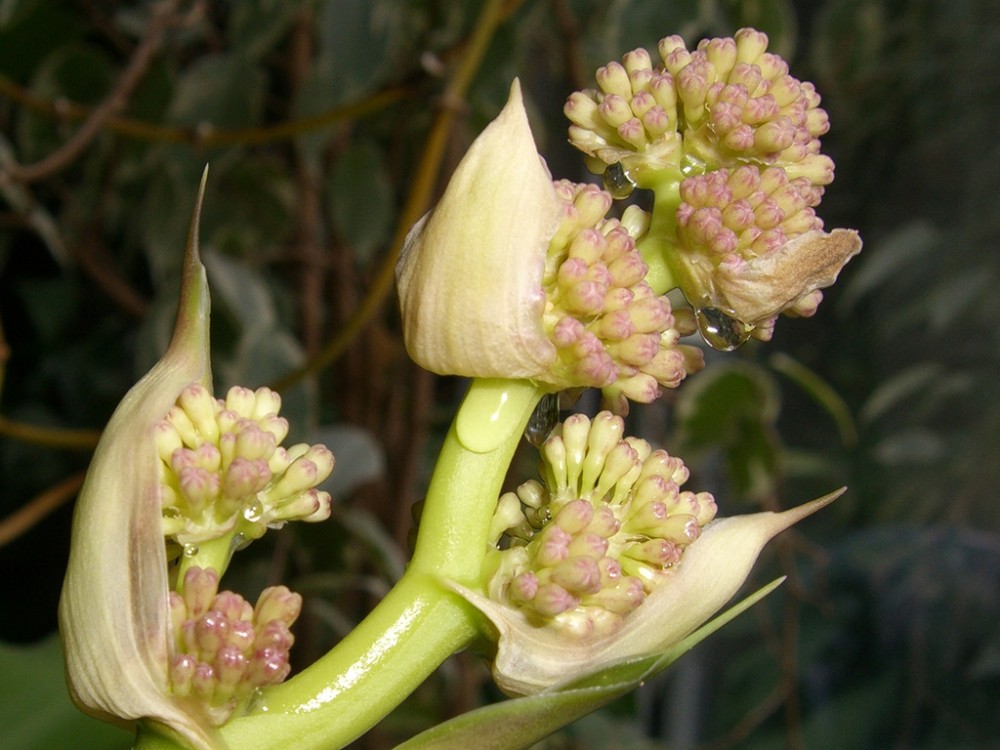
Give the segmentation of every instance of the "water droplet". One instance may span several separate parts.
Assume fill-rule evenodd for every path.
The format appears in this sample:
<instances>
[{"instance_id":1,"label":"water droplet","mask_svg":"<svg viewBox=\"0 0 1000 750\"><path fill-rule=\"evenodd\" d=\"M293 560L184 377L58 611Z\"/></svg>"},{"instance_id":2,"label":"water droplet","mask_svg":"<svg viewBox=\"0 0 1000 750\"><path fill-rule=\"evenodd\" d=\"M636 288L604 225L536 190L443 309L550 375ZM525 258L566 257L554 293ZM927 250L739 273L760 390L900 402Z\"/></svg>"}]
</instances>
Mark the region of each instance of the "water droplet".
<instances>
[{"instance_id":1,"label":"water droplet","mask_svg":"<svg viewBox=\"0 0 1000 750\"><path fill-rule=\"evenodd\" d=\"M713 348L720 351L732 351L747 341L754 329L754 325L741 321L714 307L702 307L695 310L695 316L697 325L702 338Z\"/></svg>"},{"instance_id":2,"label":"water droplet","mask_svg":"<svg viewBox=\"0 0 1000 750\"><path fill-rule=\"evenodd\" d=\"M263 517L265 509L263 503L256 499L252 504L244 508L242 514L245 520L252 523L260 522Z\"/></svg>"},{"instance_id":3,"label":"water droplet","mask_svg":"<svg viewBox=\"0 0 1000 750\"><path fill-rule=\"evenodd\" d=\"M183 548L183 552L184 556L189 557L193 557L197 555L200 551L198 545L191 543L186 543Z\"/></svg>"},{"instance_id":4,"label":"water droplet","mask_svg":"<svg viewBox=\"0 0 1000 750\"><path fill-rule=\"evenodd\" d=\"M164 518L174 519L181 517L181 512L179 508L175 506L169 506L164 508L163 509L162 514Z\"/></svg>"},{"instance_id":5,"label":"water droplet","mask_svg":"<svg viewBox=\"0 0 1000 750\"><path fill-rule=\"evenodd\" d=\"M620 162L617 162L608 166L603 173L603 183L604 189L610 193L614 199L623 199L629 197L635 189L636 185Z\"/></svg>"},{"instance_id":6,"label":"water droplet","mask_svg":"<svg viewBox=\"0 0 1000 750\"><path fill-rule=\"evenodd\" d=\"M559 409L559 397L558 393L544 395L537 404L526 426L524 434L527 441L536 448L541 445L558 423Z\"/></svg>"}]
</instances>

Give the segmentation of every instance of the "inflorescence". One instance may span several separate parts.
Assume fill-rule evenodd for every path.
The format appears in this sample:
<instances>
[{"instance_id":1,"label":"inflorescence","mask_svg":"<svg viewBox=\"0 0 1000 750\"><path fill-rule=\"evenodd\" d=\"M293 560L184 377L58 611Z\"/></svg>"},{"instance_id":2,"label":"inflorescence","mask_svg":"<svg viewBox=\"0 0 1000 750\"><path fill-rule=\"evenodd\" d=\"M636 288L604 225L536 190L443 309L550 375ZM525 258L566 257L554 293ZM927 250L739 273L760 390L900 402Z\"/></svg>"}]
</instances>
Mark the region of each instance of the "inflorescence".
<instances>
[{"instance_id":1,"label":"inflorescence","mask_svg":"<svg viewBox=\"0 0 1000 750\"><path fill-rule=\"evenodd\" d=\"M678 344L685 319L678 324L666 297L656 295L645 281L648 268L636 246L628 224L644 227L647 220L641 209L633 208L624 222L604 218L612 203L611 194L594 186L562 181L554 183L562 206L561 224L549 243L543 280L546 302L543 325L559 356L552 368L553 380L574 387L595 387L603 389L604 404L617 413L626 413L628 400L649 404L659 396L661 387L676 387L685 376L703 367L702 353L697 348ZM693 333L693 326L682 332Z\"/></svg>"},{"instance_id":2,"label":"inflorescence","mask_svg":"<svg viewBox=\"0 0 1000 750\"><path fill-rule=\"evenodd\" d=\"M253 390L243 387L231 387L225 399L215 399L205 387L194 383L183 390L176 403L157 428L157 446L161 462L163 520L164 536L186 547L230 534L243 535L239 541L246 542L261 537L268 527L277 527L290 520L321 521L330 516L330 494L315 488L331 474L335 456L323 445L296 444L286 449L279 445L288 433L288 422L278 415L281 403L279 395L267 388Z\"/></svg>"},{"instance_id":3,"label":"inflorescence","mask_svg":"<svg viewBox=\"0 0 1000 750\"><path fill-rule=\"evenodd\" d=\"M289 654L294 638L289 628L299 615L302 604L301 596L280 585L263 590L254 608L239 595L228 591L218 592L219 577L217 571L194 566L186 571L180 593L171 591L169 600L172 634L168 650L170 690L177 698L194 698L215 726L224 723L239 705L258 688L282 682L290 672Z\"/></svg>"},{"instance_id":4,"label":"inflorescence","mask_svg":"<svg viewBox=\"0 0 1000 750\"><path fill-rule=\"evenodd\" d=\"M496 602L520 610L530 622L582 639L616 632L627 615L635 610L652 590L669 579L673 567L681 560L685 547L699 537L702 529L717 514L713 495L679 490L689 475L684 463L663 450L653 450L645 440L625 436L622 418L603 411L592 420L580 413L567 418L541 446L541 482L533 480L500 497L492 531L498 545L494 569L487 585L487 595Z\"/></svg>"}]
</instances>

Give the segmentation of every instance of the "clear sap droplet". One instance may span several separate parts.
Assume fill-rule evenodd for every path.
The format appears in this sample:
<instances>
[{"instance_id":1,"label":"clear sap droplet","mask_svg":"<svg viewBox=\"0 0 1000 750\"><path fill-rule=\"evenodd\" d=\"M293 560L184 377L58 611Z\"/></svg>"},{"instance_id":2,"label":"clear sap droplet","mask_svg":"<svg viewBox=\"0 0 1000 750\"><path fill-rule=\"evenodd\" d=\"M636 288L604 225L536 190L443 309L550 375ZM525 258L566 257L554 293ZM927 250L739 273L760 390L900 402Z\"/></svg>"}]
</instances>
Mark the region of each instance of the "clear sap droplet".
<instances>
[{"instance_id":1,"label":"clear sap droplet","mask_svg":"<svg viewBox=\"0 0 1000 750\"><path fill-rule=\"evenodd\" d=\"M558 422L559 410L559 397L558 393L544 395L537 404L526 426L524 434L527 441L536 448L541 446Z\"/></svg>"},{"instance_id":2,"label":"clear sap droplet","mask_svg":"<svg viewBox=\"0 0 1000 750\"><path fill-rule=\"evenodd\" d=\"M697 326L702 337L712 348L722 351L732 351L747 341L756 326L741 321L714 307L702 307L695 310L695 315Z\"/></svg>"},{"instance_id":3,"label":"clear sap droplet","mask_svg":"<svg viewBox=\"0 0 1000 750\"><path fill-rule=\"evenodd\" d=\"M184 544L183 551L184 556L189 557L193 557L197 555L200 551L198 545L192 543Z\"/></svg>"},{"instance_id":4,"label":"clear sap droplet","mask_svg":"<svg viewBox=\"0 0 1000 750\"><path fill-rule=\"evenodd\" d=\"M608 166L603 173L603 183L604 189L610 193L614 199L623 199L629 197L635 189L636 185L620 162L617 162Z\"/></svg>"},{"instance_id":5,"label":"clear sap droplet","mask_svg":"<svg viewBox=\"0 0 1000 750\"><path fill-rule=\"evenodd\" d=\"M262 520L264 512L264 505L259 501L255 501L250 505L243 509L243 516L248 522L255 523Z\"/></svg>"}]
</instances>

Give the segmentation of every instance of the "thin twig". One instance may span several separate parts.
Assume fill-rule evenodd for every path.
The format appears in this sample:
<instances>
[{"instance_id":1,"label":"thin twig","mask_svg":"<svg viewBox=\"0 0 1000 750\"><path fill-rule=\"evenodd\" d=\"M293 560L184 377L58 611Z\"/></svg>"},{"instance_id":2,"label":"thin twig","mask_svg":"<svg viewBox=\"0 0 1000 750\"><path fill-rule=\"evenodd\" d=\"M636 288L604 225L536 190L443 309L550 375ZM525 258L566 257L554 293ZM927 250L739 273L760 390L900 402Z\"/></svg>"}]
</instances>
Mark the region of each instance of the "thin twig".
<instances>
[{"instance_id":1,"label":"thin twig","mask_svg":"<svg viewBox=\"0 0 1000 750\"><path fill-rule=\"evenodd\" d=\"M302 134L318 130L376 112L403 98L408 91L405 87L398 86L388 88L362 101L335 107L320 113L271 125L229 129L217 129L211 126L178 126L153 123L117 115L110 116L105 123L106 129L138 140L157 143L186 144L202 148L209 148L242 145L260 145L287 140ZM0 94L30 110L66 119L82 120L92 115L93 110L75 103L60 101L59 104L35 95L0 74Z\"/></svg>"},{"instance_id":2,"label":"thin twig","mask_svg":"<svg viewBox=\"0 0 1000 750\"><path fill-rule=\"evenodd\" d=\"M296 147L293 155L295 176L298 187L298 199L296 225L298 229L296 240L301 260L299 278L302 339L307 356L314 355L322 343L323 295L325 280L324 252L322 246L320 191L317 169L307 161L300 148ZM289 74L292 92L297 92L309 75L314 50L313 37L314 14L312 8L304 6L292 31L290 49Z\"/></svg>"},{"instance_id":3,"label":"thin twig","mask_svg":"<svg viewBox=\"0 0 1000 750\"><path fill-rule=\"evenodd\" d=\"M425 145L414 182L398 222L390 247L366 296L351 318L310 362L280 379L272 386L278 390L289 387L303 378L322 370L338 358L381 308L393 288L395 267L404 241L409 229L429 208L449 137L461 103L475 73L478 69L504 9L502 0L490 0L484 6L471 36L467 50L453 74L441 98L443 105L439 110Z\"/></svg>"},{"instance_id":4,"label":"thin twig","mask_svg":"<svg viewBox=\"0 0 1000 750\"><path fill-rule=\"evenodd\" d=\"M743 717L722 736L699 746L698 750L723 750L737 746L747 738L756 728L762 724L780 708L785 699L784 685L779 684L753 708L742 716Z\"/></svg>"},{"instance_id":5,"label":"thin twig","mask_svg":"<svg viewBox=\"0 0 1000 750\"><path fill-rule=\"evenodd\" d=\"M83 484L86 472L81 472L65 479L35 497L8 517L0 521L0 548L23 534L38 523L44 518L76 495Z\"/></svg>"},{"instance_id":6,"label":"thin twig","mask_svg":"<svg viewBox=\"0 0 1000 750\"><path fill-rule=\"evenodd\" d=\"M6 364L10 357L11 352L5 336L2 320L0 320L0 395L2 395L6 372Z\"/></svg>"},{"instance_id":7,"label":"thin twig","mask_svg":"<svg viewBox=\"0 0 1000 750\"><path fill-rule=\"evenodd\" d=\"M100 436L100 432L95 430L83 430L41 427L11 420L0 414L0 436L4 436L25 442L55 448L60 448L76 450L91 450L96 446Z\"/></svg>"},{"instance_id":8,"label":"thin twig","mask_svg":"<svg viewBox=\"0 0 1000 750\"><path fill-rule=\"evenodd\" d=\"M87 147L103 128L109 118L123 109L131 95L142 79L160 45L164 34L172 19L180 0L164 0L154 7L146 35L133 52L132 56L109 95L93 110L88 118L74 134L58 149L32 165L8 165L7 168L13 178L22 182L32 182L47 178L70 165Z\"/></svg>"}]
</instances>

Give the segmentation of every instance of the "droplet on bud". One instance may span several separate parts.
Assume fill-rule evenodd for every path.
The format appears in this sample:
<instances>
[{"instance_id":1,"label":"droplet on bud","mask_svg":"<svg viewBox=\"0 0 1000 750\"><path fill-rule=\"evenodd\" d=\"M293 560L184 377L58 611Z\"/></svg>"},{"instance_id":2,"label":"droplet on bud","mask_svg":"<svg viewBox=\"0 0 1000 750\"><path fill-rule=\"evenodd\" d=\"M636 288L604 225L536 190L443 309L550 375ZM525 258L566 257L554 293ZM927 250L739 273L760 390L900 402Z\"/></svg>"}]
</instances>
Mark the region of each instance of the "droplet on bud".
<instances>
[{"instance_id":1,"label":"droplet on bud","mask_svg":"<svg viewBox=\"0 0 1000 750\"><path fill-rule=\"evenodd\" d=\"M720 351L732 351L747 341L756 326L734 318L718 308L712 307L700 307L695 310L695 318L699 332L706 343L713 348Z\"/></svg>"},{"instance_id":2,"label":"droplet on bud","mask_svg":"<svg viewBox=\"0 0 1000 750\"><path fill-rule=\"evenodd\" d=\"M183 550L184 556L189 557L194 557L199 554L199 547L195 544L189 543L184 545Z\"/></svg>"},{"instance_id":3,"label":"droplet on bud","mask_svg":"<svg viewBox=\"0 0 1000 750\"><path fill-rule=\"evenodd\" d=\"M531 445L538 449L558 423L559 411L559 393L551 393L543 396L535 408L525 428L524 436Z\"/></svg>"},{"instance_id":4,"label":"droplet on bud","mask_svg":"<svg viewBox=\"0 0 1000 750\"><path fill-rule=\"evenodd\" d=\"M620 162L616 162L608 166L603 173L603 187L611 194L614 199L619 200L629 197L633 192L636 185Z\"/></svg>"}]
</instances>

